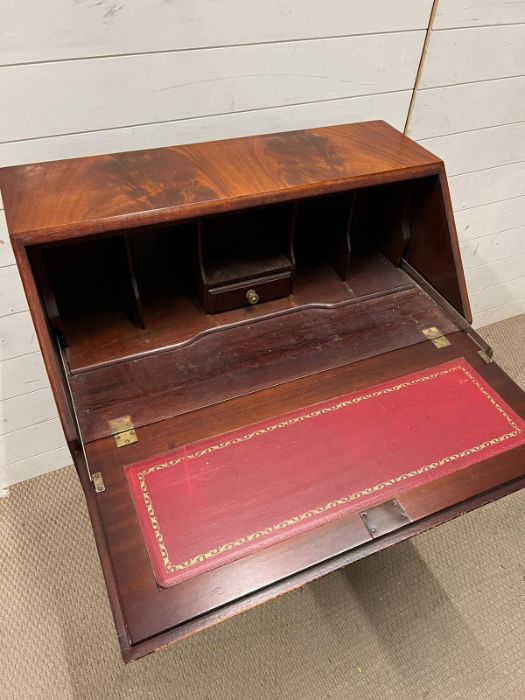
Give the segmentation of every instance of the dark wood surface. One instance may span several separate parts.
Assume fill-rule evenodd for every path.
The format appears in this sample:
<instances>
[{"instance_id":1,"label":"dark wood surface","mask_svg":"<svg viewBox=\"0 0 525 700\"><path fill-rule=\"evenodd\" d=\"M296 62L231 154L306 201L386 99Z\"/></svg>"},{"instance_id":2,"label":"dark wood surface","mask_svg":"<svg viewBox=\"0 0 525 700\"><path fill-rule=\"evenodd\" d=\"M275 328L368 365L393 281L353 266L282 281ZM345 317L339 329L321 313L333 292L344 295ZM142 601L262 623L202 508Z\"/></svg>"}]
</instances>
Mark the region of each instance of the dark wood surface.
<instances>
[{"instance_id":1,"label":"dark wood surface","mask_svg":"<svg viewBox=\"0 0 525 700\"><path fill-rule=\"evenodd\" d=\"M206 333L240 323L249 323L260 318L314 304L334 304L399 291L413 286L412 280L379 253L352 256L347 283L342 281L328 264L301 266L295 273L292 294L269 302L217 314L205 314L196 299L189 295L175 294L169 289L161 296L142 300L141 307L145 328L134 327L124 309L112 307L105 302L95 309L91 300L87 307L78 303L76 297L70 297L67 306L61 314L68 340L68 363L73 373L149 354L191 341Z\"/></svg>"},{"instance_id":2,"label":"dark wood surface","mask_svg":"<svg viewBox=\"0 0 525 700\"><path fill-rule=\"evenodd\" d=\"M182 219L212 213L338 191L354 187L438 172L442 161L382 121L363 123L190 145L11 167L0 170L0 183L10 235L29 244Z\"/></svg>"},{"instance_id":3,"label":"dark wood surface","mask_svg":"<svg viewBox=\"0 0 525 700\"><path fill-rule=\"evenodd\" d=\"M28 249L23 245L14 244L13 248L27 299L29 308L44 359L49 380L67 442L73 453L78 446L79 436L70 405L69 393L65 384L64 376L57 349L56 340L52 335L49 320L44 309L42 295L42 289L38 288L28 256Z\"/></svg>"},{"instance_id":4,"label":"dark wood surface","mask_svg":"<svg viewBox=\"0 0 525 700\"><path fill-rule=\"evenodd\" d=\"M119 450L110 437L88 444L88 459L103 472L107 489L96 500L117 585L121 607L132 646L171 627L174 637L184 634L184 625L215 610L213 619L221 618L217 608L235 603L238 609L250 607L250 597L262 589L267 589L266 597L271 597L271 586L303 570L302 582L316 577L315 568L329 559L335 569L345 561L336 559L349 550L369 541L370 537L357 515L343 518L331 524L186 582L170 589L160 590L156 585L123 474L123 466L160 452L290 410L461 356L465 357L521 416L525 416L525 396L495 364L487 365L480 359L472 342L461 332L449 336L451 347L438 350L429 341L332 370L138 429L139 442ZM448 519L445 509L521 477L525 471L525 449L520 448L408 492L398 498L413 521L443 511L443 521ZM389 546L389 536L384 536L382 546Z\"/></svg>"},{"instance_id":5,"label":"dark wood surface","mask_svg":"<svg viewBox=\"0 0 525 700\"><path fill-rule=\"evenodd\" d=\"M421 342L423 329L436 325L444 334L458 329L435 302L413 285L408 289L354 303L347 302L333 308L308 308L298 309L213 331L177 349L72 375L70 381L84 440L91 441L111 434L108 421L122 415L131 415L134 426L138 427L308 375L392 350Z\"/></svg>"},{"instance_id":6,"label":"dark wood surface","mask_svg":"<svg viewBox=\"0 0 525 700\"><path fill-rule=\"evenodd\" d=\"M447 215L447 208L450 204L448 197L448 188L443 178L429 178L416 183L413 195L415 204L411 208L410 228L411 238L403 257L445 298L471 322L471 316L468 301L464 297L464 281L459 250L453 217ZM450 264L453 259L456 264Z\"/></svg>"}]
</instances>

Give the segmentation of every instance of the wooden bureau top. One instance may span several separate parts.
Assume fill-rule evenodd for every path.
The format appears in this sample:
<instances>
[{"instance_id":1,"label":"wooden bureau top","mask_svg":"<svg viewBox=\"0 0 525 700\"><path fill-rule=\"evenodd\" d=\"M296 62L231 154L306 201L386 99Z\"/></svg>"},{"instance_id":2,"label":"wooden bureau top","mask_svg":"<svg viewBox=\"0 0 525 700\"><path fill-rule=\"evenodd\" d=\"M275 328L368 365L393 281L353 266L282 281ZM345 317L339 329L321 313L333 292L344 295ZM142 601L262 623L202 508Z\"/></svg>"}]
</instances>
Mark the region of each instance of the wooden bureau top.
<instances>
[{"instance_id":1,"label":"wooden bureau top","mask_svg":"<svg viewBox=\"0 0 525 700\"><path fill-rule=\"evenodd\" d=\"M361 123L171 147L10 167L0 169L0 185L11 237L25 244L33 244L126 228L155 224L224 211L288 200L293 198L339 191L346 188L406 178L434 171L442 163L439 159L382 121Z\"/></svg>"}]
</instances>

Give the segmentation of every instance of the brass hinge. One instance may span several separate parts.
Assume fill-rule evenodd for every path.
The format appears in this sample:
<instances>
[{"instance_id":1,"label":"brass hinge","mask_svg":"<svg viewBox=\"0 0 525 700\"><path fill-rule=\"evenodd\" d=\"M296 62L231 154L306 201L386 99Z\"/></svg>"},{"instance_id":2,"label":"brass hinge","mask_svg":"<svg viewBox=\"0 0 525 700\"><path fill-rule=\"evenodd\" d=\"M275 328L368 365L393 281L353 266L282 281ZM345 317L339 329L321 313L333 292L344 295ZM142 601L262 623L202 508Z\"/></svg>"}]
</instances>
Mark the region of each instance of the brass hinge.
<instances>
[{"instance_id":1,"label":"brass hinge","mask_svg":"<svg viewBox=\"0 0 525 700\"><path fill-rule=\"evenodd\" d=\"M138 438L132 421L130 416L126 415L113 419L109 421L109 427L115 441L116 447L118 448L137 442Z\"/></svg>"},{"instance_id":2,"label":"brass hinge","mask_svg":"<svg viewBox=\"0 0 525 700\"><path fill-rule=\"evenodd\" d=\"M93 473L91 479L96 493L100 493L104 491L105 491L105 487L102 475L100 472L95 472L97 473Z\"/></svg>"},{"instance_id":3,"label":"brass hinge","mask_svg":"<svg viewBox=\"0 0 525 700\"><path fill-rule=\"evenodd\" d=\"M451 345L451 343L437 327L430 327L422 330L423 335L433 343L437 348L441 348L446 347Z\"/></svg>"}]
</instances>

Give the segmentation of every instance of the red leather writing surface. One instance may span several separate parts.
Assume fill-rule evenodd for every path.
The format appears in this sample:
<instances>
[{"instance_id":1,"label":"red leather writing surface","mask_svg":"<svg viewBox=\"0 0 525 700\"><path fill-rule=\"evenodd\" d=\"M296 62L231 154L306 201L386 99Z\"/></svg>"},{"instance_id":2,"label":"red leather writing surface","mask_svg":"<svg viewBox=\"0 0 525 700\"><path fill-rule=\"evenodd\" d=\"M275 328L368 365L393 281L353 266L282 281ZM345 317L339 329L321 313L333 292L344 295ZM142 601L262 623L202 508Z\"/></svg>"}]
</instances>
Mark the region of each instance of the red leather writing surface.
<instances>
[{"instance_id":1,"label":"red leather writing surface","mask_svg":"<svg viewBox=\"0 0 525 700\"><path fill-rule=\"evenodd\" d=\"M224 434L127 467L126 475L157 583L167 587L318 526L343 515L389 499L402 492L525 443L525 424L465 360L461 359Z\"/></svg>"}]
</instances>

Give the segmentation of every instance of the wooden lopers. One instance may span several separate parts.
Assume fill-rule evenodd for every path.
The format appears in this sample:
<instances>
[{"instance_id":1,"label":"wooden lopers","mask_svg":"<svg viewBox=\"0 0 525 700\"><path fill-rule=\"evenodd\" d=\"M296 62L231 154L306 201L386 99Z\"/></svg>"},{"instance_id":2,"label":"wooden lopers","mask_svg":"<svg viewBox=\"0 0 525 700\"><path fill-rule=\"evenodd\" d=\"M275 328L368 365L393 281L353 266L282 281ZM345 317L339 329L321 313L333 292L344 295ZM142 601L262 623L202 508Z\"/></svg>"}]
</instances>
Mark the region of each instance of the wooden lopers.
<instances>
[{"instance_id":1,"label":"wooden lopers","mask_svg":"<svg viewBox=\"0 0 525 700\"><path fill-rule=\"evenodd\" d=\"M366 123L0 169L0 183L10 235L64 429L86 497L124 660L131 660L523 486L525 453L523 446L403 493L398 499L408 516L407 524L374 537L355 513L163 590L156 585L122 467L183 445L463 356L520 416L525 416L525 394L491 361L489 348L470 327L470 313L443 162L381 121Z\"/></svg>"}]
</instances>

